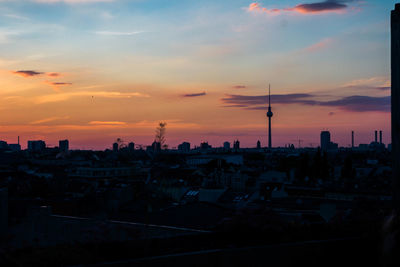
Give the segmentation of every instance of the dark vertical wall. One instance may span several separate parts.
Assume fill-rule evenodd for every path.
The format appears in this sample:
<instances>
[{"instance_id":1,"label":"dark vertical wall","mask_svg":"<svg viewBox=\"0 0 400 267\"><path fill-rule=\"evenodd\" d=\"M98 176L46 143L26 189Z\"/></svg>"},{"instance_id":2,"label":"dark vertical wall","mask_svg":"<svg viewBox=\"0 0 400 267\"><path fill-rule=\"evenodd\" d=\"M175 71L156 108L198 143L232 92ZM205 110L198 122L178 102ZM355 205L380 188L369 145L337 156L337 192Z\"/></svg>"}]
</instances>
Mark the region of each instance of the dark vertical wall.
<instances>
[{"instance_id":1,"label":"dark vertical wall","mask_svg":"<svg viewBox=\"0 0 400 267\"><path fill-rule=\"evenodd\" d=\"M400 4L396 4L395 9L391 13L391 85L392 83L391 92L391 106L392 146L393 168L393 173L394 197L396 208L399 209L400 207L400 179L399 175L400 165Z\"/></svg>"}]
</instances>

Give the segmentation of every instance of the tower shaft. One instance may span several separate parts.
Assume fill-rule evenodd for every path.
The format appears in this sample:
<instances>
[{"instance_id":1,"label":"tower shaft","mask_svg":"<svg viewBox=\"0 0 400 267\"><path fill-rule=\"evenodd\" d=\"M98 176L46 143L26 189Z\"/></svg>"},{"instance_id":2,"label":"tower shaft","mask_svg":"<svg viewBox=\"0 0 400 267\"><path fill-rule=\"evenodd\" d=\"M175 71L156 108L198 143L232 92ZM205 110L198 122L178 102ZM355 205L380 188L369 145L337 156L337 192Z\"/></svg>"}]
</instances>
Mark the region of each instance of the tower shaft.
<instances>
[{"instance_id":1,"label":"tower shaft","mask_svg":"<svg viewBox=\"0 0 400 267\"><path fill-rule=\"evenodd\" d=\"M271 97L270 90L270 86L269 84L268 101L268 111L266 115L267 115L268 119L268 148L271 149L272 147L272 133L271 135L272 130L271 123L271 119L273 115L271 108Z\"/></svg>"},{"instance_id":2,"label":"tower shaft","mask_svg":"<svg viewBox=\"0 0 400 267\"><path fill-rule=\"evenodd\" d=\"M268 148L271 149L272 147L271 132L271 117L269 117L268 120L269 127L268 130Z\"/></svg>"}]
</instances>

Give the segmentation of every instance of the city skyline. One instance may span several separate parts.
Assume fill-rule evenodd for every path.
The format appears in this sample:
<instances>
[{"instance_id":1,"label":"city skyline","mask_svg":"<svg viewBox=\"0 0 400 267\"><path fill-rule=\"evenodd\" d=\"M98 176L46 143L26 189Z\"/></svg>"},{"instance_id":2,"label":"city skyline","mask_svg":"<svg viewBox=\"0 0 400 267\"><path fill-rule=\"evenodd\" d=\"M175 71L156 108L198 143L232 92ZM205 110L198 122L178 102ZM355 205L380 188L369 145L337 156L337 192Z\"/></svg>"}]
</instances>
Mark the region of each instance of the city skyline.
<instances>
[{"instance_id":1,"label":"city skyline","mask_svg":"<svg viewBox=\"0 0 400 267\"><path fill-rule=\"evenodd\" d=\"M27 140L44 139L50 146L62 139L70 140L72 149L103 149L109 147L117 138L148 146L154 139L154 130L160 121L167 121L167 144L173 148L185 140L195 145L207 140L212 146L221 146L223 142L239 139L242 147L254 147L258 139L265 148L267 126L265 118L267 98L265 92L269 82L273 85L272 103L274 107L273 142L274 147L303 140L303 146L318 145L320 132L326 128L331 132L332 140L345 147L351 144L351 131L355 130L355 145L372 142L375 130L383 130L383 143L390 143L390 46L388 13L396 1L278 1L231 1L223 3L190 3L150 1L123 1L33 0L29 1L0 1L1 16L0 39L0 84L1 88L0 139L14 144L19 135L24 149Z\"/></svg>"}]
</instances>

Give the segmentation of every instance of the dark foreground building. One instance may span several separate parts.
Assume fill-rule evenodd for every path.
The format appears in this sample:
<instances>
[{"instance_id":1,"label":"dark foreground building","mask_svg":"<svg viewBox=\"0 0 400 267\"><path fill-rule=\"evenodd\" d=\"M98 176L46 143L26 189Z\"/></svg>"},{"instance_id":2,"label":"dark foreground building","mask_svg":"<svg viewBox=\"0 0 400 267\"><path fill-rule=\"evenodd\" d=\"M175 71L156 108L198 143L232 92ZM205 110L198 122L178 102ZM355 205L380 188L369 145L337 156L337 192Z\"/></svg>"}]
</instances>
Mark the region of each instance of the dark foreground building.
<instances>
[{"instance_id":1,"label":"dark foreground building","mask_svg":"<svg viewBox=\"0 0 400 267\"><path fill-rule=\"evenodd\" d=\"M395 191L395 202L398 210L400 206L400 198L399 194L400 190L400 179L399 175L400 165L400 5L398 2L395 7L391 14L391 87L391 97L392 141L393 168L393 172Z\"/></svg>"}]
</instances>

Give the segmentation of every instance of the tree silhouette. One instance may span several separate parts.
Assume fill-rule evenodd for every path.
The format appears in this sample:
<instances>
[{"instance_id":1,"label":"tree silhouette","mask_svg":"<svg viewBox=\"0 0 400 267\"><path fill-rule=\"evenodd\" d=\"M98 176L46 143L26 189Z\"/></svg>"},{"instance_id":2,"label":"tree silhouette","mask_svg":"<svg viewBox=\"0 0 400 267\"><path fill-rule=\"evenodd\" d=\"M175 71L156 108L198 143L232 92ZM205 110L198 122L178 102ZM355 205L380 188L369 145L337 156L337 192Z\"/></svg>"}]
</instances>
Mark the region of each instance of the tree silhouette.
<instances>
[{"instance_id":1,"label":"tree silhouette","mask_svg":"<svg viewBox=\"0 0 400 267\"><path fill-rule=\"evenodd\" d=\"M127 146L125 145L124 141L120 138L117 138L117 140L115 141L118 145L118 148L119 150Z\"/></svg>"},{"instance_id":2,"label":"tree silhouette","mask_svg":"<svg viewBox=\"0 0 400 267\"><path fill-rule=\"evenodd\" d=\"M160 122L158 127L156 129L155 141L161 144L159 145L164 149L168 148L168 145L166 143L166 136L165 138L166 132L166 127L167 123L165 122Z\"/></svg>"}]
</instances>

